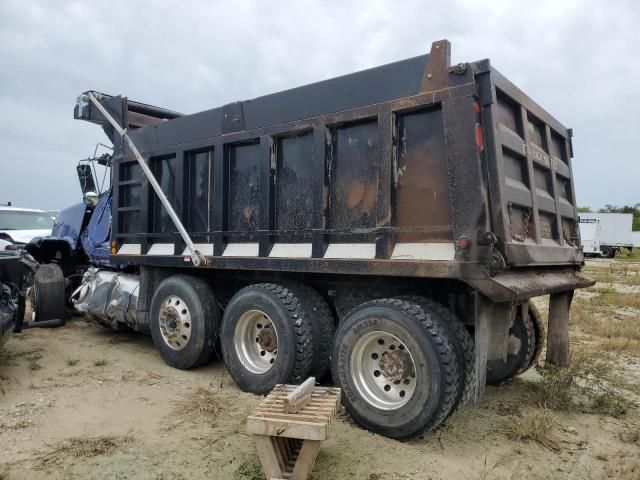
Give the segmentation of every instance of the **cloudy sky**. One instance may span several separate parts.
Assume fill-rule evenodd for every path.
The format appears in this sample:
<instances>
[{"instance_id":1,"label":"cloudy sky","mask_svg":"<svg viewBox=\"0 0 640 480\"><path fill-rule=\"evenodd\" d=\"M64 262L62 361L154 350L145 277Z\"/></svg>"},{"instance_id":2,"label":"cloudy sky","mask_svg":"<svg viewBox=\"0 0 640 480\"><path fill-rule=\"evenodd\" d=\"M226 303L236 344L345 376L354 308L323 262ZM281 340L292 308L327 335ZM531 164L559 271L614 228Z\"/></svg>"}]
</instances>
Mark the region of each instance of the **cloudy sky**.
<instances>
[{"instance_id":1,"label":"cloudy sky","mask_svg":"<svg viewBox=\"0 0 640 480\"><path fill-rule=\"evenodd\" d=\"M190 113L425 53L433 40L448 38L453 44L453 63L489 58L497 68L567 126L574 128L574 171L579 205L640 203L640 159L637 146L640 135L640 1L458 1L420 2L328 1L228 2L162 1L154 2L110 0L85 2L0 0L0 204L10 201L19 206L59 209L81 200L74 164L92 153L96 143L107 139L95 125L73 120L73 107L78 93L92 89L184 112Z\"/></svg>"}]
</instances>

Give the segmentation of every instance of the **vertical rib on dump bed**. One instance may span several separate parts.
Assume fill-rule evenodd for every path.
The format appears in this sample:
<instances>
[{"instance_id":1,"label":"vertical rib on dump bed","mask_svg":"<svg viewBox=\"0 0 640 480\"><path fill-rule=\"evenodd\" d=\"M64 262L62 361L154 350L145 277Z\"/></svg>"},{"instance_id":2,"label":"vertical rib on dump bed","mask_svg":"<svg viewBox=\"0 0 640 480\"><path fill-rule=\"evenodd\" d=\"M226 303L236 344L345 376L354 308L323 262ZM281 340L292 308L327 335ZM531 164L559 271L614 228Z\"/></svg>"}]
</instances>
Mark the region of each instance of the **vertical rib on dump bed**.
<instances>
[{"instance_id":1,"label":"vertical rib on dump bed","mask_svg":"<svg viewBox=\"0 0 640 480\"><path fill-rule=\"evenodd\" d=\"M185 116L159 109L142 111L136 103L136 124L131 121L132 109L125 97L104 97L103 104L127 128L200 251L209 257L208 267L223 268L483 279L512 266L578 266L582 259L577 236L575 201L571 170L571 133L484 61L450 66L450 44L445 40L433 44L430 54L302 87ZM158 266L189 266L182 241L129 151L115 137L113 219L114 262ZM76 117L104 124L104 119L90 104L76 107Z\"/></svg>"}]
</instances>

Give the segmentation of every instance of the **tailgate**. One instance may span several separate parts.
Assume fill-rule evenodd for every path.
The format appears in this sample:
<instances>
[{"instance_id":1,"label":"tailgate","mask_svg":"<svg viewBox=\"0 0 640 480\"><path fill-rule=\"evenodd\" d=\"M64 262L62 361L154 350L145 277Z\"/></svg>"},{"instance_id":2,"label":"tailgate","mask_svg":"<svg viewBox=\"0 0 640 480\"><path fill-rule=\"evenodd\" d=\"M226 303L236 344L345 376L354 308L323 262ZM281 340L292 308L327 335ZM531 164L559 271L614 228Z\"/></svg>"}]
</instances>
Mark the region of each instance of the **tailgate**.
<instances>
[{"instance_id":1,"label":"tailgate","mask_svg":"<svg viewBox=\"0 0 640 480\"><path fill-rule=\"evenodd\" d=\"M483 91L483 126L487 141L487 158L493 228L500 241L500 246L508 265L515 266L578 264L582 262L571 163L572 152L571 139L572 133L492 67L480 82Z\"/></svg>"}]
</instances>

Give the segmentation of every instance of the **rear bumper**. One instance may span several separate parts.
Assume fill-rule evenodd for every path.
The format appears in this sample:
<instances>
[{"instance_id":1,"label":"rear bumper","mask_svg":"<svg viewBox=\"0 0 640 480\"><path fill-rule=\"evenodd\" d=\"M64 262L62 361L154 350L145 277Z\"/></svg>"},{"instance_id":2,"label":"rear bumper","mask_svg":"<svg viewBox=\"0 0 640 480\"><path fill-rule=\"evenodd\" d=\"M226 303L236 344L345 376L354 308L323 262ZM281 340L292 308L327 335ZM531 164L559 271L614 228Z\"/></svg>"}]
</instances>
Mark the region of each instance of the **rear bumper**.
<instances>
[{"instance_id":1,"label":"rear bumper","mask_svg":"<svg viewBox=\"0 0 640 480\"><path fill-rule=\"evenodd\" d=\"M520 302L525 301L533 297L588 287L595 284L595 280L573 269L538 269L515 269L502 272L493 277L476 280L468 280L469 283L481 293L495 302Z\"/></svg>"},{"instance_id":2,"label":"rear bumper","mask_svg":"<svg viewBox=\"0 0 640 480\"><path fill-rule=\"evenodd\" d=\"M546 245L526 245L510 244L505 246L505 256L508 264L517 267L538 267L548 265L580 265L584 259L583 253L581 249L570 247L562 247Z\"/></svg>"}]
</instances>

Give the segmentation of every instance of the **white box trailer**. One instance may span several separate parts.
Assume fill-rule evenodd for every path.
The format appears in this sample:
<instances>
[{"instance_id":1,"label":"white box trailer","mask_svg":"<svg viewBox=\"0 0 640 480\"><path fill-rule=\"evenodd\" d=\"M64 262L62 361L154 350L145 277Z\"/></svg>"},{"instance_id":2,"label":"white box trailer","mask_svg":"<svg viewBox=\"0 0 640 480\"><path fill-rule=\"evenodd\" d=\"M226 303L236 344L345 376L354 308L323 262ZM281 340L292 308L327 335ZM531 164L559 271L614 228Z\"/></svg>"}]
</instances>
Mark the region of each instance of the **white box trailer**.
<instances>
[{"instance_id":1,"label":"white box trailer","mask_svg":"<svg viewBox=\"0 0 640 480\"><path fill-rule=\"evenodd\" d=\"M633 247L636 248L640 248L640 231L635 231L633 232L632 233L632 239Z\"/></svg>"},{"instance_id":2,"label":"white box trailer","mask_svg":"<svg viewBox=\"0 0 640 480\"><path fill-rule=\"evenodd\" d=\"M600 243L600 222L596 219L584 219L580 218L579 224L581 244L585 256L601 256Z\"/></svg>"},{"instance_id":3,"label":"white box trailer","mask_svg":"<svg viewBox=\"0 0 640 480\"><path fill-rule=\"evenodd\" d=\"M624 248L633 249L632 232L633 215L624 213L582 213L580 216L580 225L581 233L584 226L589 224L587 221L598 220L600 228L599 236L600 250L602 256L608 258L613 258L617 252Z\"/></svg>"}]
</instances>

